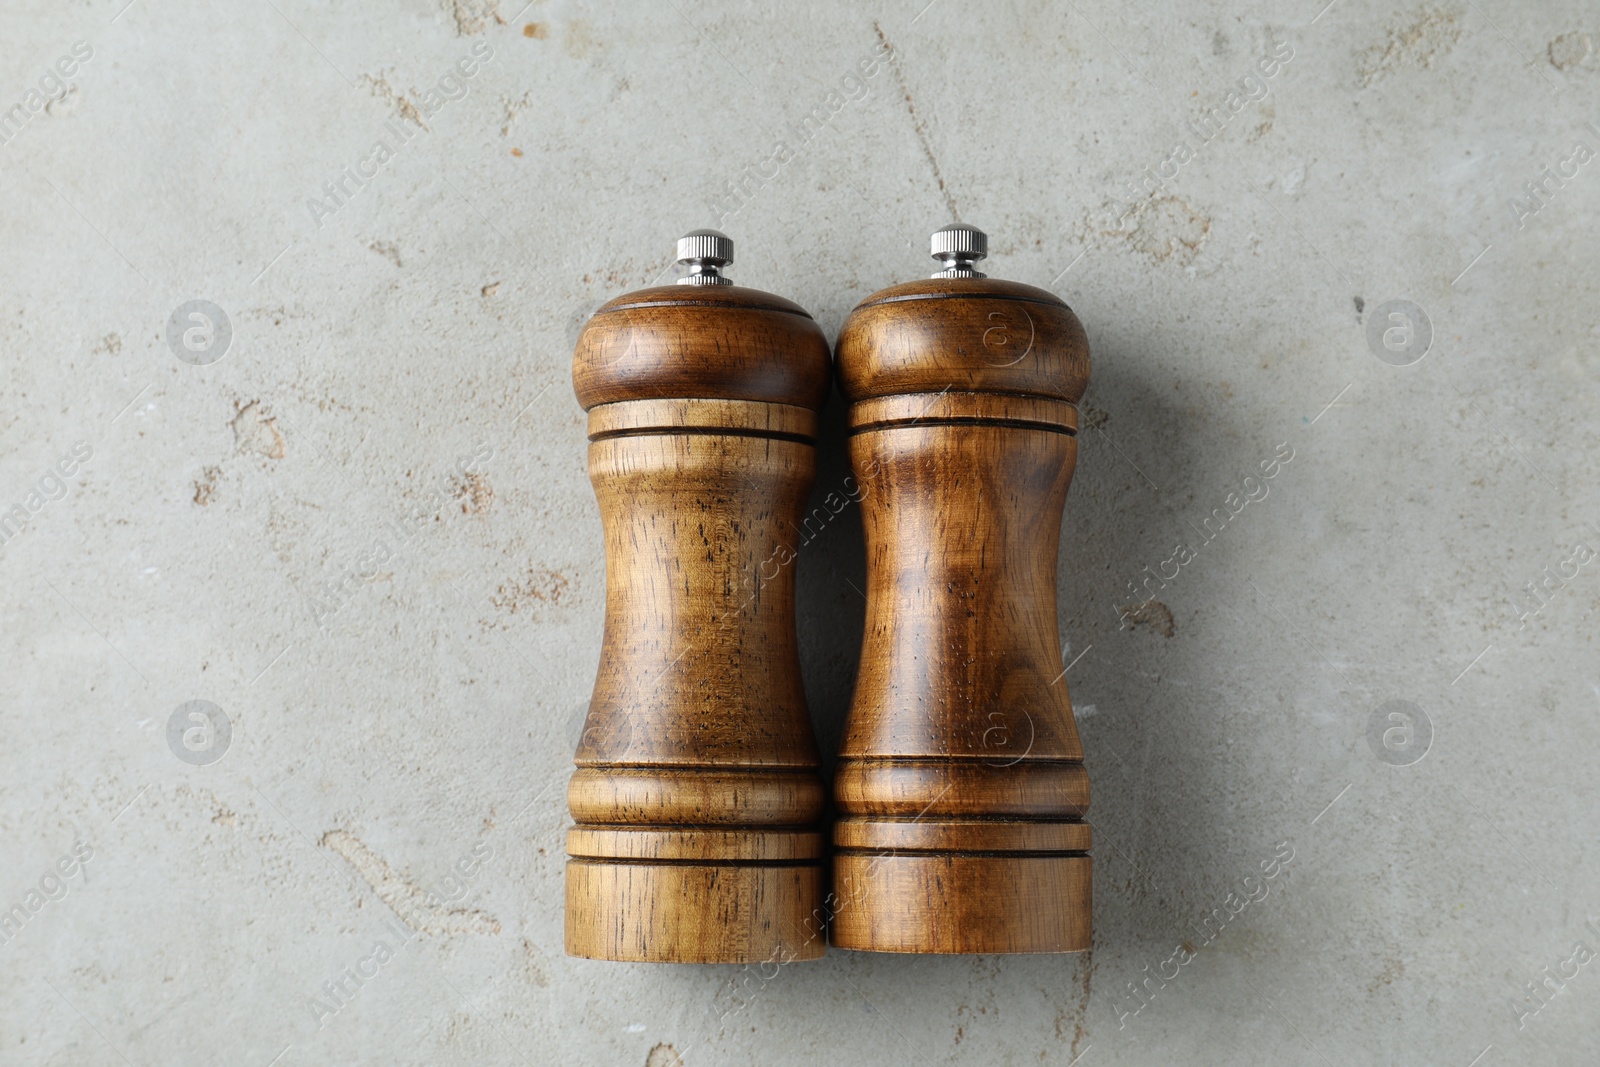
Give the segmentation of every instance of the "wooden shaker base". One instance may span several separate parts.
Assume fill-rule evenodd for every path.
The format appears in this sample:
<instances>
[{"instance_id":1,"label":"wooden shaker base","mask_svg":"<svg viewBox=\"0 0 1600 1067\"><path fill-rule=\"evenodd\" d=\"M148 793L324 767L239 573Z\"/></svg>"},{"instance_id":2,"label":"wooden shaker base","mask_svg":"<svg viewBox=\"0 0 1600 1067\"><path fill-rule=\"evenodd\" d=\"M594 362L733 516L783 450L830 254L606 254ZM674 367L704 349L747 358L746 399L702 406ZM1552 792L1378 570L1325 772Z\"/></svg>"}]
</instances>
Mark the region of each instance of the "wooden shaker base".
<instances>
[{"instance_id":1,"label":"wooden shaker base","mask_svg":"<svg viewBox=\"0 0 1600 1067\"><path fill-rule=\"evenodd\" d=\"M1091 858L1086 855L839 853L834 857L835 912L831 929L831 943L838 948L870 951L920 953L1017 953L1086 951L1091 947Z\"/></svg>"},{"instance_id":2,"label":"wooden shaker base","mask_svg":"<svg viewBox=\"0 0 1600 1067\"><path fill-rule=\"evenodd\" d=\"M565 951L571 956L621 961L683 963L778 963L822 957L827 937L821 929L824 871L820 864L767 866L736 864L659 863L572 859L566 865Z\"/></svg>"}]
</instances>

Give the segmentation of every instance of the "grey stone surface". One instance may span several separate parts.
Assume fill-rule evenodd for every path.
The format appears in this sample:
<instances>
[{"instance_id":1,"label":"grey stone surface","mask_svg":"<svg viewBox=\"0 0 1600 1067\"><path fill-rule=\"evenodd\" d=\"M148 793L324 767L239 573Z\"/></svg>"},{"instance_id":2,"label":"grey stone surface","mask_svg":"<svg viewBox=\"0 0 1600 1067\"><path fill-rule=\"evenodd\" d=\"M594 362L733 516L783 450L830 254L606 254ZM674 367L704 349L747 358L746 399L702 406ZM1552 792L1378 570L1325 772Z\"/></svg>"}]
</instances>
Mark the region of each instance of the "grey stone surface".
<instances>
[{"instance_id":1,"label":"grey stone surface","mask_svg":"<svg viewBox=\"0 0 1600 1067\"><path fill-rule=\"evenodd\" d=\"M432 1064L1231 1063L1589 1064L1600 1055L1600 860L1594 846L1600 718L1597 360L1600 14L1577 1L1211 3L1146 13L1101 0L968 6L949 0L775 8L686 1L629 8L484 0L400 0L380 5L15 0L4 37L3 241L0 502L22 530L0 544L3 628L0 906L22 908L0 939L0 1061L9 1064ZM604 563L567 365L577 329L605 298L667 277L675 236L714 225L740 242L734 279L799 300L832 336L856 300L926 271L925 234L953 217L989 231L988 273L1053 288L1086 322L1096 362L1062 548L1061 625L1094 788L1096 939L1079 957L903 958L841 952L773 972L584 963L562 955L563 786L599 648ZM824 749L837 741L862 625L860 525L848 513L800 553L800 626L808 692ZM1370 316L1401 299L1427 315L1432 344L1417 355L1369 346ZM838 398L829 407L818 498L845 476Z\"/></svg>"}]
</instances>

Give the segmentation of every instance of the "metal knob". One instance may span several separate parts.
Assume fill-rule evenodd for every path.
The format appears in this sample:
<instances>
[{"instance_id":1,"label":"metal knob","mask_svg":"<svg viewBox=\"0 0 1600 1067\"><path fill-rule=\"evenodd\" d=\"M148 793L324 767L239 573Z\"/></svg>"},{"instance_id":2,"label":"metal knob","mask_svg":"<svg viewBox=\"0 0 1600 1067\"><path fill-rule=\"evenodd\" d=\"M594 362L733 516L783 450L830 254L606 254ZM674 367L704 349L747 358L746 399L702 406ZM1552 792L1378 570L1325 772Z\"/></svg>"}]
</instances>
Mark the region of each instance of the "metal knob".
<instances>
[{"instance_id":1,"label":"metal knob","mask_svg":"<svg viewBox=\"0 0 1600 1067\"><path fill-rule=\"evenodd\" d=\"M943 264L943 268L931 276L937 278L985 278L985 274L975 270L976 261L987 257L987 235L973 226L953 224L934 232L931 238L931 256Z\"/></svg>"},{"instance_id":2,"label":"metal knob","mask_svg":"<svg viewBox=\"0 0 1600 1067\"><path fill-rule=\"evenodd\" d=\"M693 230L677 240L677 260L688 268L688 274L678 279L677 284L700 285L732 285L731 280L721 276L720 269L733 261L733 240L722 233L711 229Z\"/></svg>"}]
</instances>

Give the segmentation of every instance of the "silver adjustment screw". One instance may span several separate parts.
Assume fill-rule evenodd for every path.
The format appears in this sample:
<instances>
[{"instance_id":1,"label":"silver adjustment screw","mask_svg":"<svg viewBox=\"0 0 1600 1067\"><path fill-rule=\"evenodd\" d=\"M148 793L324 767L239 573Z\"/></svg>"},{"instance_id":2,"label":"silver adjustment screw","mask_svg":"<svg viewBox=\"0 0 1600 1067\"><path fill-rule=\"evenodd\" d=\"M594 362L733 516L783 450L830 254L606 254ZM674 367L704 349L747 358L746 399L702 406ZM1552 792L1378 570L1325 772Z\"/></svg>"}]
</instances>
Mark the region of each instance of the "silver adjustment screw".
<instances>
[{"instance_id":1,"label":"silver adjustment screw","mask_svg":"<svg viewBox=\"0 0 1600 1067\"><path fill-rule=\"evenodd\" d=\"M973 226L953 224L934 232L931 238L931 256L943 264L943 268L930 276L936 278L983 278L988 276L974 269L977 261L987 257L987 235Z\"/></svg>"},{"instance_id":2,"label":"silver adjustment screw","mask_svg":"<svg viewBox=\"0 0 1600 1067\"><path fill-rule=\"evenodd\" d=\"M722 268L733 262L733 240L722 233L711 229L693 230L677 240L677 261L688 268L688 273L677 280L677 284L694 285L732 285L732 281L720 273Z\"/></svg>"}]
</instances>

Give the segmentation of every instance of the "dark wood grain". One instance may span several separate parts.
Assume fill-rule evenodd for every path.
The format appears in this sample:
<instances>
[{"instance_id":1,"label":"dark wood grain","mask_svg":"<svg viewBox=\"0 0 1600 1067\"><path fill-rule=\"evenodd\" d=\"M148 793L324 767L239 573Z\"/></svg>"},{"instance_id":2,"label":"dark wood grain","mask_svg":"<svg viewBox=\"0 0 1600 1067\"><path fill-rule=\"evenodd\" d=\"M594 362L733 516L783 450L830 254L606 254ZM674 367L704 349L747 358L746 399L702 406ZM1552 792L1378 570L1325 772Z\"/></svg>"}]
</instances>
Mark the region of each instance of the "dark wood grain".
<instances>
[{"instance_id":1,"label":"dark wood grain","mask_svg":"<svg viewBox=\"0 0 1600 1067\"><path fill-rule=\"evenodd\" d=\"M589 413L589 470L600 507L607 557L605 625L599 669L567 799L576 824L567 835L566 948L573 955L618 960L673 962L753 962L816 958L822 954L823 837L818 825L827 801L801 681L794 627L794 570L788 554L814 476L816 419L830 379L828 347L818 327L798 306L768 294L737 287L664 286L618 298L598 311L579 339L573 365L575 393Z\"/></svg>"},{"instance_id":2,"label":"dark wood grain","mask_svg":"<svg viewBox=\"0 0 1600 1067\"><path fill-rule=\"evenodd\" d=\"M986 279L932 279L892 287L864 301L847 320L837 346L837 369L850 409L852 469L866 492L862 502L868 573L866 626L860 666L835 779L834 944L850 949L940 953L1075 951L1089 948L1091 932L1089 785L1063 673L1056 596L1060 523L1076 456L1077 402L1088 382L1089 362L1085 331L1068 307L1042 289Z\"/></svg>"}]
</instances>

